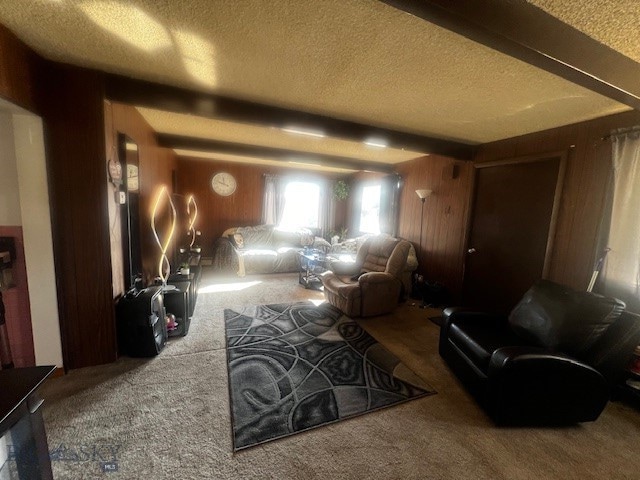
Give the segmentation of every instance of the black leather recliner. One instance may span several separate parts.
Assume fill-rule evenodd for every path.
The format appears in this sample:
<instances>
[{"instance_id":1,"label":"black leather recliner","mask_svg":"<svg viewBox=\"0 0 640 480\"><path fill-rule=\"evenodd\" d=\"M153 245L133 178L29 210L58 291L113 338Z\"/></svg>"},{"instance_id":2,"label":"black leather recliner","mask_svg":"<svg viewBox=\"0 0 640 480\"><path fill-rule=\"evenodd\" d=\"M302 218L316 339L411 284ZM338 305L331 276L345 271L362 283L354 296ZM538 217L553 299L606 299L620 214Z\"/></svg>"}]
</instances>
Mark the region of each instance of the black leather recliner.
<instances>
[{"instance_id":1,"label":"black leather recliner","mask_svg":"<svg viewBox=\"0 0 640 480\"><path fill-rule=\"evenodd\" d=\"M578 292L548 281L539 281L525 295L509 316L467 311L457 308L446 309L440 335L439 352L449 366L497 424L522 425L568 424L596 420L610 398L610 389L622 380L625 367L636 345L640 344L640 316L624 311L625 305L621 301L586 292Z\"/></svg>"}]
</instances>

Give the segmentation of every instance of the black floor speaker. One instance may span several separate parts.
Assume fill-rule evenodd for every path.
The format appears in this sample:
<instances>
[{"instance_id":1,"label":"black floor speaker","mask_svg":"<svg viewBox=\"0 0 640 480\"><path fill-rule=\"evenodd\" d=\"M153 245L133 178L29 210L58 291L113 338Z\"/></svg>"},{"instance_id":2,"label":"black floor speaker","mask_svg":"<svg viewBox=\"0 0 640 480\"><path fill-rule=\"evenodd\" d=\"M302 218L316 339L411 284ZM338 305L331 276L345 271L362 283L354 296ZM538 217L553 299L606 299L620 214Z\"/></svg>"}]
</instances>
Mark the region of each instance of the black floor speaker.
<instances>
[{"instance_id":1,"label":"black floor speaker","mask_svg":"<svg viewBox=\"0 0 640 480\"><path fill-rule=\"evenodd\" d=\"M157 355L164 347L167 341L166 314L161 286L152 286L139 291L131 291L119 300L116 306L116 313L119 353L135 357L151 357Z\"/></svg>"}]
</instances>

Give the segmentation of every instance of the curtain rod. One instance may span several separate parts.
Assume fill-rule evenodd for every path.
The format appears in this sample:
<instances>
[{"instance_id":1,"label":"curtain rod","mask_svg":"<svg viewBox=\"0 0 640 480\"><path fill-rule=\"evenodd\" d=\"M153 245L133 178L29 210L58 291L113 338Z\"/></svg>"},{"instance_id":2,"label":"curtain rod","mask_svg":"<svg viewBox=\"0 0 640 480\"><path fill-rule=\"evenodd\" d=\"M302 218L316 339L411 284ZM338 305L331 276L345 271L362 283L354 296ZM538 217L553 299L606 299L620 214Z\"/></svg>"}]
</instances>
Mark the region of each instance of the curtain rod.
<instances>
[{"instance_id":1,"label":"curtain rod","mask_svg":"<svg viewBox=\"0 0 640 480\"><path fill-rule=\"evenodd\" d=\"M633 132L638 131L640 131L640 125L636 125L631 127L626 127L612 130L610 133L601 137L601 140L604 141L611 139L614 136L620 134L624 134Z\"/></svg>"}]
</instances>

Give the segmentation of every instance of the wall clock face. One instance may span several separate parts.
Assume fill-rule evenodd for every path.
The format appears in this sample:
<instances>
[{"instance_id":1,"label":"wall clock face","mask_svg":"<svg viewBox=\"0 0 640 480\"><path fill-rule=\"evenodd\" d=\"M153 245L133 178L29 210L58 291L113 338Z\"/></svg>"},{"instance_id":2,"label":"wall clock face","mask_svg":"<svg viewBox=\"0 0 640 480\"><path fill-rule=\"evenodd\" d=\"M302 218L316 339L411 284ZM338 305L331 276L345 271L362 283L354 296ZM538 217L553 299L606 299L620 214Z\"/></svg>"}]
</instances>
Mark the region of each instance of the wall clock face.
<instances>
[{"instance_id":1,"label":"wall clock face","mask_svg":"<svg viewBox=\"0 0 640 480\"><path fill-rule=\"evenodd\" d=\"M237 183L234 177L230 173L221 172L214 175L211 181L211 184L213 191L222 196L228 196L234 193L237 187Z\"/></svg>"}]
</instances>

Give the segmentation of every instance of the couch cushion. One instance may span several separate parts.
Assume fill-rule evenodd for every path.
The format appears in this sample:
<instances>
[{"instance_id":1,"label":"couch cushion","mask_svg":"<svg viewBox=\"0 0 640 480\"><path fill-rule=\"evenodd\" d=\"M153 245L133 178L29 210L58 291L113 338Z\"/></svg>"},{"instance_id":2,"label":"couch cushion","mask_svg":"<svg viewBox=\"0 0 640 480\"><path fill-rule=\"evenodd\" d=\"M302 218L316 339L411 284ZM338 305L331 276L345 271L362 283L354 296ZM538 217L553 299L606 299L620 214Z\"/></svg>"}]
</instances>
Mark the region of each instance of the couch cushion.
<instances>
[{"instance_id":1,"label":"couch cushion","mask_svg":"<svg viewBox=\"0 0 640 480\"><path fill-rule=\"evenodd\" d=\"M513 331L519 336L534 345L559 350L566 353L578 356L590 348L615 320L619 318L626 305L622 301L583 291L579 292L549 281L541 280L530 289L512 311L509 317L509 323Z\"/></svg>"},{"instance_id":2,"label":"couch cushion","mask_svg":"<svg viewBox=\"0 0 640 480\"><path fill-rule=\"evenodd\" d=\"M267 225L257 225L259 226L239 227L232 233L239 233L243 235L245 248L269 248L274 245L273 238L273 226Z\"/></svg>"},{"instance_id":3,"label":"couch cushion","mask_svg":"<svg viewBox=\"0 0 640 480\"><path fill-rule=\"evenodd\" d=\"M450 325L449 332L449 341L460 350L481 370L486 373L488 369L490 359L494 351L500 348L510 346L520 346L525 345L524 341L513 333L507 328L493 328L488 326L486 322L478 322L473 319L466 319L464 320L456 320Z\"/></svg>"}]
</instances>

